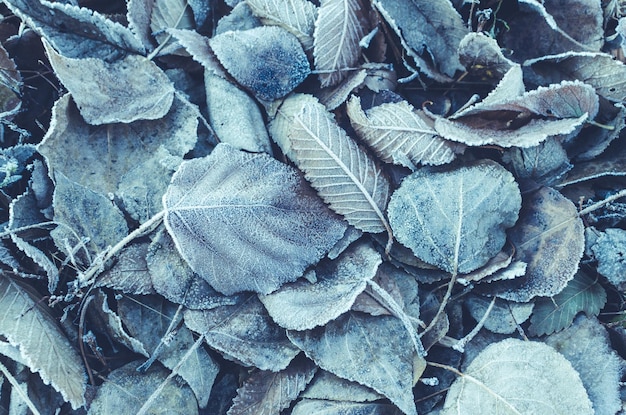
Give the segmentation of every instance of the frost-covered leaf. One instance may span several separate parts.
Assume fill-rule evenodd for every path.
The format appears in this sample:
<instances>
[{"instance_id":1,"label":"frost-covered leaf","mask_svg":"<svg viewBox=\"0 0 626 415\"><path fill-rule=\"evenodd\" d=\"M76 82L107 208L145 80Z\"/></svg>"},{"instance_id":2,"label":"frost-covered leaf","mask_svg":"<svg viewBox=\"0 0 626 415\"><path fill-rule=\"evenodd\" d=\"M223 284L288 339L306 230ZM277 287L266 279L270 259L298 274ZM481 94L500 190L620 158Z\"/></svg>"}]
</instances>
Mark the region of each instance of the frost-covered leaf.
<instances>
[{"instance_id":1,"label":"frost-covered leaf","mask_svg":"<svg viewBox=\"0 0 626 415\"><path fill-rule=\"evenodd\" d=\"M115 264L104 272L100 274L96 282L95 287L106 287L129 294L142 295L155 294L151 278L146 259L149 244L145 242L129 245L117 255Z\"/></svg>"},{"instance_id":2,"label":"frost-covered leaf","mask_svg":"<svg viewBox=\"0 0 626 415\"><path fill-rule=\"evenodd\" d=\"M389 183L373 159L352 140L346 134L337 124L330 113L315 98L305 95L296 95L286 99L270 129L272 137L288 157L304 172L307 179L326 203L336 212L340 214L353 226L366 232L379 233L386 230L390 235L390 229L384 214L389 192Z\"/></svg>"},{"instance_id":3,"label":"frost-covered leaf","mask_svg":"<svg viewBox=\"0 0 626 415\"><path fill-rule=\"evenodd\" d=\"M433 121L421 112L416 110L406 101L383 104L372 108L364 112L361 107L360 99L354 95L347 104L347 111L350 121L358 136L385 162L402 165L414 171L419 164L434 165L439 165L451 162L456 156L455 151L459 145L445 140L438 136L433 127Z\"/></svg>"},{"instance_id":4,"label":"frost-covered leaf","mask_svg":"<svg viewBox=\"0 0 626 415\"><path fill-rule=\"evenodd\" d=\"M286 368L280 372L258 371L251 374L237 391L237 395L234 399L232 406L226 415L278 414L282 410L290 405L311 380L317 368L310 360L300 359L293 362Z\"/></svg>"},{"instance_id":5,"label":"frost-covered leaf","mask_svg":"<svg viewBox=\"0 0 626 415\"><path fill-rule=\"evenodd\" d=\"M313 35L317 13L317 8L314 4L307 0L293 0L289 1L273 0L245 0L250 7L255 15L261 19L264 24L269 25L277 25L287 30L296 36L302 44L304 49L309 51L313 46Z\"/></svg>"},{"instance_id":6,"label":"frost-covered leaf","mask_svg":"<svg viewBox=\"0 0 626 415\"><path fill-rule=\"evenodd\" d=\"M44 42L45 49L55 74L71 94L82 116L87 123L94 125L120 122L127 123L139 120L149 120L160 119L170 110L174 97L174 87L163 71L152 61L142 56L130 55L116 61L108 62L95 58L70 58L57 53L48 43Z\"/></svg>"},{"instance_id":7,"label":"frost-covered leaf","mask_svg":"<svg viewBox=\"0 0 626 415\"><path fill-rule=\"evenodd\" d=\"M598 272L607 278L610 282L621 290L626 283L626 231L618 228L607 228L597 239L591 247L593 253L595 258L598 262Z\"/></svg>"},{"instance_id":8,"label":"frost-covered leaf","mask_svg":"<svg viewBox=\"0 0 626 415\"><path fill-rule=\"evenodd\" d=\"M517 331L518 327L529 318L533 310L533 303L517 303L496 298L495 303L487 318L484 322L484 327L488 330L494 333L507 334L511 334ZM481 321L485 314L491 302L491 299L477 295L472 295L467 298L465 303L468 308L471 315L477 321Z\"/></svg>"},{"instance_id":9,"label":"frost-covered leaf","mask_svg":"<svg viewBox=\"0 0 626 415\"><path fill-rule=\"evenodd\" d=\"M482 266L500 251L506 240L505 230L516 223L521 203L520 191L512 175L495 162L485 160L451 170L439 172L420 170L405 178L400 187L392 196L388 210L389 218L397 240L411 249L418 258L453 274L470 272Z\"/></svg>"},{"instance_id":10,"label":"frost-covered leaf","mask_svg":"<svg viewBox=\"0 0 626 415\"><path fill-rule=\"evenodd\" d=\"M155 0L127 0L126 5L127 12L126 14L126 18L128 22L128 27L139 41L140 41L146 51L152 51L156 44L150 27L151 13Z\"/></svg>"},{"instance_id":11,"label":"frost-covered leaf","mask_svg":"<svg viewBox=\"0 0 626 415\"><path fill-rule=\"evenodd\" d=\"M203 408L207 405L211 388L220 368L203 347L194 348L194 339L190 330L184 326L176 329L176 335L167 340L163 339L176 313L177 307L157 296L153 297L143 297L139 300L132 299L125 297L118 302L118 312L130 334L141 341L151 355L156 353L156 359L172 371L176 368L176 373L184 379L194 392L199 406ZM193 351L188 357L187 354L193 347Z\"/></svg>"},{"instance_id":12,"label":"frost-covered leaf","mask_svg":"<svg viewBox=\"0 0 626 415\"><path fill-rule=\"evenodd\" d=\"M335 85L346 76L348 70L352 69L356 66L360 56L360 48L359 41L368 31L366 15L362 0L321 0L315 24L313 52L316 70L320 72L319 77L322 87Z\"/></svg>"},{"instance_id":13,"label":"frost-covered leaf","mask_svg":"<svg viewBox=\"0 0 626 415\"><path fill-rule=\"evenodd\" d=\"M556 187L561 188L603 177L617 177L626 176L626 147L621 149L615 148L615 151L603 154L601 157L596 157L591 161L587 161L576 163L572 169L568 173L559 183Z\"/></svg>"},{"instance_id":14,"label":"frost-covered leaf","mask_svg":"<svg viewBox=\"0 0 626 415\"><path fill-rule=\"evenodd\" d=\"M554 348L564 356L569 361L579 374L595 410L595 415L614 415L622 408L619 387L623 365L623 361L611 347L607 331L596 318L578 317L573 325L561 332L548 336L545 340L546 344Z\"/></svg>"},{"instance_id":15,"label":"frost-covered leaf","mask_svg":"<svg viewBox=\"0 0 626 415\"><path fill-rule=\"evenodd\" d=\"M505 151L503 155L503 161L511 166L515 174L518 179L531 179L540 184L548 185L554 182L564 175L572 166L569 162L569 157L558 139L554 137L550 137L536 146L525 148L513 147Z\"/></svg>"},{"instance_id":16,"label":"frost-covered leaf","mask_svg":"<svg viewBox=\"0 0 626 415\"><path fill-rule=\"evenodd\" d=\"M488 346L472 361L462 376L457 379L448 391L442 415L463 414L537 414L541 413L594 415L593 408L578 374L567 360L553 349L542 343L511 339L507 339Z\"/></svg>"},{"instance_id":17,"label":"frost-covered leaf","mask_svg":"<svg viewBox=\"0 0 626 415\"><path fill-rule=\"evenodd\" d=\"M5 3L7 7L28 25L48 41L63 55L69 58L88 58L115 59L128 52L140 54L144 53L144 46L131 30L118 23L108 19L102 14L95 11L68 3L33 0L10 0Z\"/></svg>"},{"instance_id":18,"label":"frost-covered leaf","mask_svg":"<svg viewBox=\"0 0 626 415\"><path fill-rule=\"evenodd\" d=\"M543 84L557 83L563 80L579 80L594 87L598 94L612 100L620 102L626 100L626 65L605 53L571 52L542 57L524 62L524 66L530 68L535 76L539 77Z\"/></svg>"},{"instance_id":19,"label":"frost-covered leaf","mask_svg":"<svg viewBox=\"0 0 626 415\"><path fill-rule=\"evenodd\" d=\"M470 32L461 41L459 45L459 58L461 63L467 70L470 74L499 82L504 76L515 64L503 55L501 48L495 39L484 33Z\"/></svg>"},{"instance_id":20,"label":"frost-covered leaf","mask_svg":"<svg viewBox=\"0 0 626 415\"><path fill-rule=\"evenodd\" d=\"M195 61L199 63L207 70L211 71L211 73L225 78L229 77L214 54L209 45L209 39L193 30L168 29L168 33L172 34L187 51Z\"/></svg>"},{"instance_id":21,"label":"frost-covered leaf","mask_svg":"<svg viewBox=\"0 0 626 415\"><path fill-rule=\"evenodd\" d=\"M197 140L198 110L191 104L176 97L169 112L162 119L137 121L129 124L111 124L104 126L91 126L82 119L70 97L68 93L55 103L51 126L38 148L39 152L43 154L50 169L55 172L60 172L79 184L104 195L116 192L127 210L132 207L131 215L142 223L162 209L162 197L173 173L185 154L192 149Z\"/></svg>"},{"instance_id":22,"label":"frost-covered leaf","mask_svg":"<svg viewBox=\"0 0 626 415\"><path fill-rule=\"evenodd\" d=\"M348 312L325 326L302 332L288 331L289 338L299 347L320 367L341 377L370 387L389 399L407 415L415 415L416 413L412 390L414 357L413 346L405 327L397 318L389 316L379 316L375 317L355 312ZM366 366L356 362L369 362Z\"/></svg>"},{"instance_id":23,"label":"frost-covered leaf","mask_svg":"<svg viewBox=\"0 0 626 415\"><path fill-rule=\"evenodd\" d=\"M537 296L552 296L558 294L574 276L584 249L584 227L574 204L558 192L548 187L543 187L525 198L519 220L516 225L508 234L516 250L515 259L528 263L525 277L511 282L507 290L497 293L500 297L524 303Z\"/></svg>"},{"instance_id":24,"label":"frost-covered leaf","mask_svg":"<svg viewBox=\"0 0 626 415\"><path fill-rule=\"evenodd\" d=\"M161 230L155 237L149 247L144 259L155 291L174 303L181 304L190 309L209 309L224 305L231 305L237 302L237 296L227 297L217 292L203 279L193 272L189 266L177 252L174 242L168 233Z\"/></svg>"},{"instance_id":25,"label":"frost-covered leaf","mask_svg":"<svg viewBox=\"0 0 626 415\"><path fill-rule=\"evenodd\" d=\"M153 394L157 393L156 398L148 405L146 413L153 414L186 415L198 415L198 405L190 388L172 381L166 381L169 371L157 364L151 366L149 370L145 373L137 371L140 361L134 361L113 371L107 376L106 380L98 389L95 397L90 406L89 415L101 415L131 413L137 413ZM165 382L163 390L157 389Z\"/></svg>"},{"instance_id":26,"label":"frost-covered leaf","mask_svg":"<svg viewBox=\"0 0 626 415\"><path fill-rule=\"evenodd\" d=\"M275 26L265 26L243 31L230 31L214 36L209 42L211 47L222 64L231 75L243 86L248 89L257 97L262 100L271 101L285 96L303 81L310 73L309 63L300 43L295 36L283 29Z\"/></svg>"},{"instance_id":27,"label":"frost-covered leaf","mask_svg":"<svg viewBox=\"0 0 626 415\"><path fill-rule=\"evenodd\" d=\"M570 325L579 312L584 312L589 316L597 316L606 303L607 297L604 288L595 280L591 278L580 270L567 284L564 289L557 294L550 298L538 298L535 302L535 306L531 319L531 324L529 328L530 335L539 336L545 334L550 334L562 330Z\"/></svg>"},{"instance_id":28,"label":"frost-covered leaf","mask_svg":"<svg viewBox=\"0 0 626 415\"><path fill-rule=\"evenodd\" d=\"M303 280L284 285L276 291L260 298L273 320L286 329L297 330L311 329L317 326L323 325L349 310L356 298L366 287L367 281L373 278L382 260L379 253L368 243L358 243L343 252L341 256L335 260L320 263L315 269L317 281L313 283Z\"/></svg>"},{"instance_id":29,"label":"frost-covered leaf","mask_svg":"<svg viewBox=\"0 0 626 415\"><path fill-rule=\"evenodd\" d=\"M416 58L420 70L424 71L428 76L440 78L439 72L449 79L453 77L456 71L460 71L464 69L459 61L458 48L461 41L468 31L462 19L449 0L434 1L426 0L413 0L408 2L401 0L374 0L372 3L379 11L403 42L408 52Z\"/></svg>"},{"instance_id":30,"label":"frost-covered leaf","mask_svg":"<svg viewBox=\"0 0 626 415\"><path fill-rule=\"evenodd\" d=\"M71 403L72 408L76 409L85 405L86 375L81 357L71 344L49 313L45 310L40 302L34 299L20 286L12 279L2 274L0 278L0 307L2 311L0 319L0 334L8 340L10 344L19 348L21 354L31 371L39 373L44 383L49 384L56 390L60 392L65 400Z\"/></svg>"},{"instance_id":31,"label":"frost-covered leaf","mask_svg":"<svg viewBox=\"0 0 626 415\"><path fill-rule=\"evenodd\" d=\"M246 1L241 1L226 15L221 18L217 23L217 25L214 30L216 36L217 35L231 31L244 31L260 27L263 25L260 19L255 16L252 10Z\"/></svg>"},{"instance_id":32,"label":"frost-covered leaf","mask_svg":"<svg viewBox=\"0 0 626 415\"><path fill-rule=\"evenodd\" d=\"M303 399L293 408L292 415L307 415L311 414L326 415L401 415L402 413L399 409L391 405L382 403L362 403L346 401L332 401L312 399Z\"/></svg>"},{"instance_id":33,"label":"frost-covered leaf","mask_svg":"<svg viewBox=\"0 0 626 415\"><path fill-rule=\"evenodd\" d=\"M201 311L189 310L185 311L185 324L192 330L204 335L207 343L213 348L222 353L226 358L237 361L246 366L253 366L263 370L268 370L276 372L286 368L299 351L288 339L285 330L275 324L265 310L262 304L254 294L239 297L237 304L218 307L214 309Z\"/></svg>"},{"instance_id":34,"label":"frost-covered leaf","mask_svg":"<svg viewBox=\"0 0 626 415\"><path fill-rule=\"evenodd\" d=\"M342 401L365 402L369 402L378 400L382 398L380 394L369 388L356 382L341 378L325 370L319 369L316 373L314 378L304 391L299 396L303 398L314 399L318 399L330 401Z\"/></svg>"},{"instance_id":35,"label":"frost-covered leaf","mask_svg":"<svg viewBox=\"0 0 626 415\"><path fill-rule=\"evenodd\" d=\"M0 44L0 119L7 120L11 120L16 113L20 110L22 101L20 97L20 91L23 84L21 75L14 61L10 58L8 53L4 47Z\"/></svg>"},{"instance_id":36,"label":"frost-covered leaf","mask_svg":"<svg viewBox=\"0 0 626 415\"><path fill-rule=\"evenodd\" d=\"M260 110L256 103L249 95L227 80L213 73L209 70L205 70L205 82L207 105L207 110L209 114L209 121L220 142L229 144L239 149L251 152L265 152L272 155L270 139L266 129L264 120Z\"/></svg>"},{"instance_id":37,"label":"frost-covered leaf","mask_svg":"<svg viewBox=\"0 0 626 415\"><path fill-rule=\"evenodd\" d=\"M70 255L67 248L84 245L92 259L125 237L129 232L127 223L121 211L105 196L88 189L72 181L59 172L55 174L54 209L54 221L63 225L54 229L51 233L56 245ZM80 258L87 261L86 265L90 265L89 257L85 258L86 253L79 249ZM85 243L81 238L89 238Z\"/></svg>"},{"instance_id":38,"label":"frost-covered leaf","mask_svg":"<svg viewBox=\"0 0 626 415\"><path fill-rule=\"evenodd\" d=\"M245 153L225 144L219 144L208 157L185 161L174 176L163 201L166 210L165 224L177 247L192 269L219 291L227 295L247 290L268 294L284 283L296 280L308 266L317 262L343 235L346 224L324 206L294 169L262 153L256 154Z\"/></svg>"},{"instance_id":39,"label":"frost-covered leaf","mask_svg":"<svg viewBox=\"0 0 626 415\"><path fill-rule=\"evenodd\" d=\"M376 275L372 281L377 284L390 295L393 300L397 303L399 307L412 317L419 318L419 301L417 297L418 291L418 286L417 282L414 278L404 271L395 267L388 262L384 262L378 269ZM359 294L351 309L354 311L361 311L375 316L380 315L392 315L387 304L376 299L372 296L372 292L369 290Z\"/></svg>"},{"instance_id":40,"label":"frost-covered leaf","mask_svg":"<svg viewBox=\"0 0 626 415\"><path fill-rule=\"evenodd\" d=\"M151 30L159 44L167 43L169 37L165 30L170 28L181 29L193 29L195 26L193 12L187 0L154 0L150 18L150 26Z\"/></svg>"}]
</instances>

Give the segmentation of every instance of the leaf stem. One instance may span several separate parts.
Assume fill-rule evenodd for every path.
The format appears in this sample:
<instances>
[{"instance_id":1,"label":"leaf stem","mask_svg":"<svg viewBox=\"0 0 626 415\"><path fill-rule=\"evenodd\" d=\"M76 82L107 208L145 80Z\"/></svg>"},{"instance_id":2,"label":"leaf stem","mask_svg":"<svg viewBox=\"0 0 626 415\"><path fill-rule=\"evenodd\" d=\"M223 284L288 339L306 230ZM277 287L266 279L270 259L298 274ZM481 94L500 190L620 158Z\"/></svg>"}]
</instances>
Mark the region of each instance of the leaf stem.
<instances>
[{"instance_id":1,"label":"leaf stem","mask_svg":"<svg viewBox=\"0 0 626 415\"><path fill-rule=\"evenodd\" d=\"M481 330L485 323L495 304L496 297L494 296L483 316L474 328L464 337L456 342L452 347L453 349L463 353L464 349L468 342L472 340L478 333Z\"/></svg>"},{"instance_id":2,"label":"leaf stem","mask_svg":"<svg viewBox=\"0 0 626 415\"><path fill-rule=\"evenodd\" d=\"M613 201L621 198L626 196L626 189L622 189L621 191L604 199L604 200L597 202L578 212L578 216L580 217L590 213Z\"/></svg>"},{"instance_id":3,"label":"leaf stem","mask_svg":"<svg viewBox=\"0 0 626 415\"><path fill-rule=\"evenodd\" d=\"M2 373L13 387L13 390L17 392L17 393L23 400L34 415L40 415L40 413L34 404L29 398L26 393L22 388L22 387L17 380L1 362L0 364L0 370Z\"/></svg>"},{"instance_id":4,"label":"leaf stem","mask_svg":"<svg viewBox=\"0 0 626 415\"><path fill-rule=\"evenodd\" d=\"M421 338L436 325L437 321L440 317L446 307L451 295L454 286L457 278L456 273L454 273L448 284L446 292L444 296L437 312L435 316L424 330L420 335Z\"/></svg>"}]
</instances>

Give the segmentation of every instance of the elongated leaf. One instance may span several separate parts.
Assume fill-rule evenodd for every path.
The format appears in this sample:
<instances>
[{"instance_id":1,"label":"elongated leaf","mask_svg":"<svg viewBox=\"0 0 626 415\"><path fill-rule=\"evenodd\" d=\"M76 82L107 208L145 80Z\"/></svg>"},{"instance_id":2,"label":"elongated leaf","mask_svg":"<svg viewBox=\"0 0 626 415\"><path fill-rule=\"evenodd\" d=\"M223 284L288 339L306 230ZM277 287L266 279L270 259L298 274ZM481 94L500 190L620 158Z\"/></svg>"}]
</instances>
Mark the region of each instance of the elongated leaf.
<instances>
[{"instance_id":1,"label":"elongated leaf","mask_svg":"<svg viewBox=\"0 0 626 415\"><path fill-rule=\"evenodd\" d=\"M323 205L294 169L264 154L251 154L240 151L226 144L219 144L207 158L185 161L175 175L163 200L166 212L165 224L179 251L194 271L220 292L227 295L247 290L268 294L284 283L296 280L308 266L317 262L343 235L347 225Z\"/></svg>"},{"instance_id":2,"label":"elongated leaf","mask_svg":"<svg viewBox=\"0 0 626 415\"><path fill-rule=\"evenodd\" d=\"M414 356L411 341L401 321L392 316L379 316L375 317L355 312L349 312L333 321L329 322L326 326L302 332L288 331L288 337L322 368L343 378L360 383L377 391L389 399L407 415L417 415L412 393ZM358 362L370 362L365 365Z\"/></svg>"},{"instance_id":3,"label":"elongated leaf","mask_svg":"<svg viewBox=\"0 0 626 415\"><path fill-rule=\"evenodd\" d=\"M570 325L579 312L584 312L589 316L597 316L607 301L607 296L603 287L599 284L597 280L592 279L580 270L561 292L550 298L540 298L535 301L535 307L531 319L531 324L529 328L529 334L537 336L553 333L564 329Z\"/></svg>"},{"instance_id":4,"label":"elongated leaf","mask_svg":"<svg viewBox=\"0 0 626 415\"><path fill-rule=\"evenodd\" d=\"M237 391L237 395L233 401L233 405L226 415L238 415L277 414L294 400L313 378L317 368L310 360L303 359L295 361L285 369L279 372L261 371L254 372Z\"/></svg>"},{"instance_id":5,"label":"elongated leaf","mask_svg":"<svg viewBox=\"0 0 626 415\"><path fill-rule=\"evenodd\" d=\"M313 46L313 35L317 13L317 8L314 4L307 0L292 0L288 1L278 0L246 0L254 14L262 20L264 24L270 24L277 25L287 30L296 36L302 44L304 49L309 51Z\"/></svg>"},{"instance_id":6,"label":"elongated leaf","mask_svg":"<svg viewBox=\"0 0 626 415\"><path fill-rule=\"evenodd\" d=\"M0 332L13 346L17 346L31 371L39 373L44 383L52 385L75 410L85 404L86 375L82 360L52 317L14 281L3 274L0 275Z\"/></svg>"},{"instance_id":7,"label":"elongated leaf","mask_svg":"<svg viewBox=\"0 0 626 415\"><path fill-rule=\"evenodd\" d=\"M455 157L454 149L457 145L439 137L433 127L433 121L420 112L416 111L407 101L384 104L372 108L363 113L359 97L354 96L347 104L347 111L352 125L359 137L367 143L383 161L405 166L414 171L418 164L439 165L451 162Z\"/></svg>"},{"instance_id":8,"label":"elongated leaf","mask_svg":"<svg viewBox=\"0 0 626 415\"><path fill-rule=\"evenodd\" d=\"M353 69L357 64L360 54L360 47L359 42L368 30L364 7L362 0L322 0L320 6L315 24L314 39L314 50L315 66L316 70L327 72L319 74L322 87L335 85L347 75L346 70Z\"/></svg>"},{"instance_id":9,"label":"elongated leaf","mask_svg":"<svg viewBox=\"0 0 626 415\"><path fill-rule=\"evenodd\" d=\"M451 273L465 273L470 272L486 264L488 260L500 252L506 240L505 230L515 224L521 204L521 197L519 189L511 174L495 162L485 160L456 169L442 172L429 172L422 169L407 177L391 199L388 210L391 225L398 241L411 249L418 258Z\"/></svg>"},{"instance_id":10,"label":"elongated leaf","mask_svg":"<svg viewBox=\"0 0 626 415\"><path fill-rule=\"evenodd\" d=\"M391 232L384 211L388 200L389 184L382 172L371 158L339 127L323 105L310 96L297 95L286 99L271 131L273 139L280 145L283 150L305 174L305 176L325 202L336 212L344 216L348 223L361 230L372 233Z\"/></svg>"},{"instance_id":11,"label":"elongated leaf","mask_svg":"<svg viewBox=\"0 0 626 415\"><path fill-rule=\"evenodd\" d=\"M544 413L563 414L593 415L594 411L578 374L564 357L545 344L514 339L508 339L488 346L470 364L464 374L456 380L448 392L442 415L461 414L499 414L503 415L536 414Z\"/></svg>"}]
</instances>

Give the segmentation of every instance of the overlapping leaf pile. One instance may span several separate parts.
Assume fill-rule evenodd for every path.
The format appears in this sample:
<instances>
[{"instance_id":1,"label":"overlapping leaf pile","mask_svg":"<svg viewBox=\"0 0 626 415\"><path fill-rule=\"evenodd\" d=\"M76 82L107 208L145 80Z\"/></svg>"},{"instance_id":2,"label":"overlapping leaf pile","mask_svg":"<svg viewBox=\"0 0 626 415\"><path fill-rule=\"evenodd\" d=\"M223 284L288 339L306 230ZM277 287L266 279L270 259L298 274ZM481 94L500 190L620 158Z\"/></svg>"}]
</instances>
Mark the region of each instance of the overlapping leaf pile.
<instances>
[{"instance_id":1,"label":"overlapping leaf pile","mask_svg":"<svg viewBox=\"0 0 626 415\"><path fill-rule=\"evenodd\" d=\"M248 0L242 1L130 0L112 6L113 15L69 3L32 0L4 0L5 10L28 27L6 39L0 53L2 64L1 115L8 142L0 154L7 219L0 254L1 353L10 364L2 371L13 393L1 401L12 414L24 402L36 413L93 413L327 414L536 413L616 414L622 406L619 388L624 350L610 343L606 328L626 340L625 279L626 229L624 138L625 66L607 52L621 56L626 18L614 2L578 0L575 7L554 1L300 0ZM29 131L27 112L34 110L23 45L40 45L29 52L46 61L60 82L43 137ZM604 309L619 316L613 323L595 317ZM42 392L41 380L59 393Z\"/></svg>"}]
</instances>

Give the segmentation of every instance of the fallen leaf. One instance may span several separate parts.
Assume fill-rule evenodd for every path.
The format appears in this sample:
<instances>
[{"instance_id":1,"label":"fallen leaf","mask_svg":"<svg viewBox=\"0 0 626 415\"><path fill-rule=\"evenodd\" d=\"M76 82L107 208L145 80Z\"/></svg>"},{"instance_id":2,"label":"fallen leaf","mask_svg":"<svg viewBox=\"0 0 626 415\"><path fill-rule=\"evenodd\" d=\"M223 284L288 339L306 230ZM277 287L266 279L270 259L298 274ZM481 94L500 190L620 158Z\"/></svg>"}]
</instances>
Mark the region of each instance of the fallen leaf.
<instances>
[{"instance_id":1,"label":"fallen leaf","mask_svg":"<svg viewBox=\"0 0 626 415\"><path fill-rule=\"evenodd\" d=\"M597 269L599 273L608 279L610 283L621 289L626 285L626 264L624 258L626 254L626 231L618 228L608 228L601 233L591 247L594 256L598 263Z\"/></svg>"},{"instance_id":2,"label":"fallen leaf","mask_svg":"<svg viewBox=\"0 0 626 415\"><path fill-rule=\"evenodd\" d=\"M193 12L187 0L154 0L151 11L150 22L150 29L159 44L167 44L170 38L166 32L169 28L181 29L193 29L195 26Z\"/></svg>"},{"instance_id":3,"label":"fallen leaf","mask_svg":"<svg viewBox=\"0 0 626 415\"><path fill-rule=\"evenodd\" d=\"M325 400L326 401L339 401L368 402L375 401L384 397L370 388L356 382L341 378L327 371L318 368L314 378L304 391L299 395L301 398Z\"/></svg>"},{"instance_id":4,"label":"fallen leaf","mask_svg":"<svg viewBox=\"0 0 626 415\"><path fill-rule=\"evenodd\" d=\"M122 250L117 256L115 264L104 272L99 275L94 287L107 287L128 294L142 295L155 294L155 292L146 260L149 244L145 242L131 245Z\"/></svg>"},{"instance_id":5,"label":"fallen leaf","mask_svg":"<svg viewBox=\"0 0 626 415\"><path fill-rule=\"evenodd\" d=\"M309 50L313 48L313 35L317 13L317 8L314 4L307 0L292 0L287 2L278 0L246 0L246 4L250 7L255 15L260 18L263 23L267 25L275 25L279 26L293 34L300 40L304 50Z\"/></svg>"},{"instance_id":6,"label":"fallen leaf","mask_svg":"<svg viewBox=\"0 0 626 415\"><path fill-rule=\"evenodd\" d=\"M393 406L388 404L376 403L362 403L346 401L332 401L309 399L302 400L293 408L292 415L325 414L358 415L399 415L403 413Z\"/></svg>"},{"instance_id":7,"label":"fallen leaf","mask_svg":"<svg viewBox=\"0 0 626 415\"><path fill-rule=\"evenodd\" d=\"M517 331L518 327L528 319L533 311L534 303L518 303L496 298L494 305L487 318L484 322L484 327L491 332L501 334L511 334ZM472 317L477 321L481 321L485 314L492 300L492 299L477 295L472 295L466 298L465 303Z\"/></svg>"}]
</instances>

